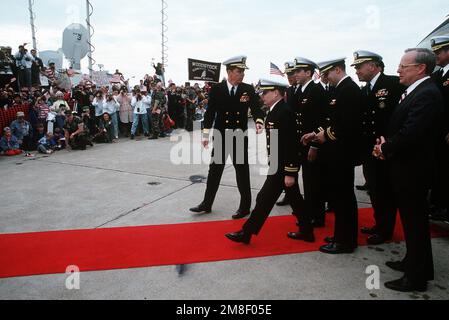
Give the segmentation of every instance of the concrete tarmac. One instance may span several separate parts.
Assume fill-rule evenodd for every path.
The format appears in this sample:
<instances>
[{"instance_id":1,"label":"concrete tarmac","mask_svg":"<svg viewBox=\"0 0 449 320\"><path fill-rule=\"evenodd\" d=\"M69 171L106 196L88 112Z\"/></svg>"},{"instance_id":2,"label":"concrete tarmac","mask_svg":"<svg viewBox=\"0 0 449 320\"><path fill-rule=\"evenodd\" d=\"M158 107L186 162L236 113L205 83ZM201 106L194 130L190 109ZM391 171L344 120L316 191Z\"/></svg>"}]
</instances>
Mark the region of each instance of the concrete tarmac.
<instances>
[{"instance_id":1,"label":"concrete tarmac","mask_svg":"<svg viewBox=\"0 0 449 320\"><path fill-rule=\"evenodd\" d=\"M199 183L195 178L207 176L208 168L206 164L174 165L171 156L180 144L167 138L151 141L141 138L134 141L123 138L116 143L107 145L96 145L86 151L61 151L49 156L38 155L34 158L16 157L12 158L0 157L0 234L60 230L69 230L152 225L224 220L229 220L238 205L239 197L232 165L226 167L212 215L193 215L187 209L200 203L205 190L205 180ZM317 252L260 258L189 265L91 272L81 272L80 290L67 290L66 285L67 274L0 279L0 299L118 299L157 300L188 299L213 300L332 299L369 300L392 299L410 300L449 299L449 239L441 238L432 240L437 280L429 283L429 290L425 293L399 293L388 290L383 286L384 282L400 278L401 274L385 266L385 261L401 259L405 252L405 243L394 243L371 247L360 247L354 254L333 256ZM265 179L258 171L264 166L257 164L251 167L253 202ZM380 273L380 289L367 289L367 266L378 266ZM360 208L371 207L367 193L356 191ZM249 146L257 157L264 158L266 153L263 147ZM275 207L271 216L287 214L290 209ZM364 184L361 168L357 168L356 184ZM175 133L187 135L182 129ZM190 144L184 141L184 147Z\"/></svg>"}]
</instances>

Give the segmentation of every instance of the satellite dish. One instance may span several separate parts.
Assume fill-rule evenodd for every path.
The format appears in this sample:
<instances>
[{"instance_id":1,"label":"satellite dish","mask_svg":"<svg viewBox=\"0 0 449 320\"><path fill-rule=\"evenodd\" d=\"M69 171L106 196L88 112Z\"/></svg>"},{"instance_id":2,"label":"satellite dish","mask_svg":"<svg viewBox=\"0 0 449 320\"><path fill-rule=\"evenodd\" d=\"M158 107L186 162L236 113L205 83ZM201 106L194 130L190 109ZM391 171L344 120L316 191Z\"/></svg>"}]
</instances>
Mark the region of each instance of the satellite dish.
<instances>
[{"instance_id":1,"label":"satellite dish","mask_svg":"<svg viewBox=\"0 0 449 320\"><path fill-rule=\"evenodd\" d=\"M49 50L45 51L41 51L39 52L39 56L42 60L45 66L48 66L50 62L54 62L55 64L55 68L58 69L62 69L63 65L63 54L61 50L56 51L52 51Z\"/></svg>"},{"instance_id":2,"label":"satellite dish","mask_svg":"<svg viewBox=\"0 0 449 320\"><path fill-rule=\"evenodd\" d=\"M79 24L71 24L64 30L63 35L63 43L62 50L67 60L69 60L72 68L76 70L81 70L81 60L86 56L89 51L88 38L88 30L83 25Z\"/></svg>"}]
</instances>

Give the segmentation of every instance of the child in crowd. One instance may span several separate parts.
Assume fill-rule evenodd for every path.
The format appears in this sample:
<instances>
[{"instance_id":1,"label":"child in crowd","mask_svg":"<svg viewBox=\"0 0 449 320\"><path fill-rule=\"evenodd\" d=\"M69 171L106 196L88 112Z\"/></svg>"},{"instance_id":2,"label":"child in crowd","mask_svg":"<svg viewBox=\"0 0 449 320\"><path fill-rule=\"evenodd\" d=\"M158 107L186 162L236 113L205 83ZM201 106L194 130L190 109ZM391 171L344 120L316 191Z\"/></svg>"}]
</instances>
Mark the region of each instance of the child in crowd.
<instances>
[{"instance_id":1,"label":"child in crowd","mask_svg":"<svg viewBox=\"0 0 449 320\"><path fill-rule=\"evenodd\" d=\"M57 142L56 142L52 133L47 133L44 137L39 140L38 145L38 151L43 154L52 154L57 148Z\"/></svg>"}]
</instances>

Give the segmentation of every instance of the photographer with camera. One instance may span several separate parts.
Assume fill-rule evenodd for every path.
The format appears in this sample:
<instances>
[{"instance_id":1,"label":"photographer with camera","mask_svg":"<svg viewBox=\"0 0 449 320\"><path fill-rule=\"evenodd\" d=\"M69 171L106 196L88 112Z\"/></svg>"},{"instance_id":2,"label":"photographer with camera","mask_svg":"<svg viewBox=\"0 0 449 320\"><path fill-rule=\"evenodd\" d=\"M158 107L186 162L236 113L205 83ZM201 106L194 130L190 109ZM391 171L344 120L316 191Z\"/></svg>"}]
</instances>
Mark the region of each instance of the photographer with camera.
<instances>
[{"instance_id":1,"label":"photographer with camera","mask_svg":"<svg viewBox=\"0 0 449 320\"><path fill-rule=\"evenodd\" d=\"M19 82L19 88L28 88L29 91L31 91L32 79L32 70L31 70L33 63L35 60L31 54L26 50L25 45L21 45L18 52L13 56L16 62L16 66L18 70Z\"/></svg>"},{"instance_id":2,"label":"photographer with camera","mask_svg":"<svg viewBox=\"0 0 449 320\"><path fill-rule=\"evenodd\" d=\"M136 89L133 97L131 103L132 108L133 106L133 117L134 117L132 126L131 131L131 139L133 140L135 137L135 135L140 121L141 122L144 130L145 135L148 136L149 134L149 128L147 112L146 104L151 103L151 99L147 96L143 95L139 89Z\"/></svg>"},{"instance_id":3,"label":"photographer with camera","mask_svg":"<svg viewBox=\"0 0 449 320\"><path fill-rule=\"evenodd\" d=\"M96 124L99 125L101 119L104 112L105 107L106 103L106 99L104 94L102 90L99 90L95 95L95 97L92 103L92 104L95 108L95 110Z\"/></svg>"}]
</instances>

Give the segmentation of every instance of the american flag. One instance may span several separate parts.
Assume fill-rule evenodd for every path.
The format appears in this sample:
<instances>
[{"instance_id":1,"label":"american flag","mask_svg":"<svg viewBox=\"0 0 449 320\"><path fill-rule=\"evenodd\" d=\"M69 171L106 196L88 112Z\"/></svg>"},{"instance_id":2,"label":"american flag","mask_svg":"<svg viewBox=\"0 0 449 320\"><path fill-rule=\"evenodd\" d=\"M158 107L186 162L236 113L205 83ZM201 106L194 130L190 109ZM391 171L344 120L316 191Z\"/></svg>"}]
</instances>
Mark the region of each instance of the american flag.
<instances>
[{"instance_id":1,"label":"american flag","mask_svg":"<svg viewBox=\"0 0 449 320\"><path fill-rule=\"evenodd\" d=\"M283 72L274 64L271 61L270 64L270 74L274 75L278 75L283 77L285 76Z\"/></svg>"}]
</instances>

